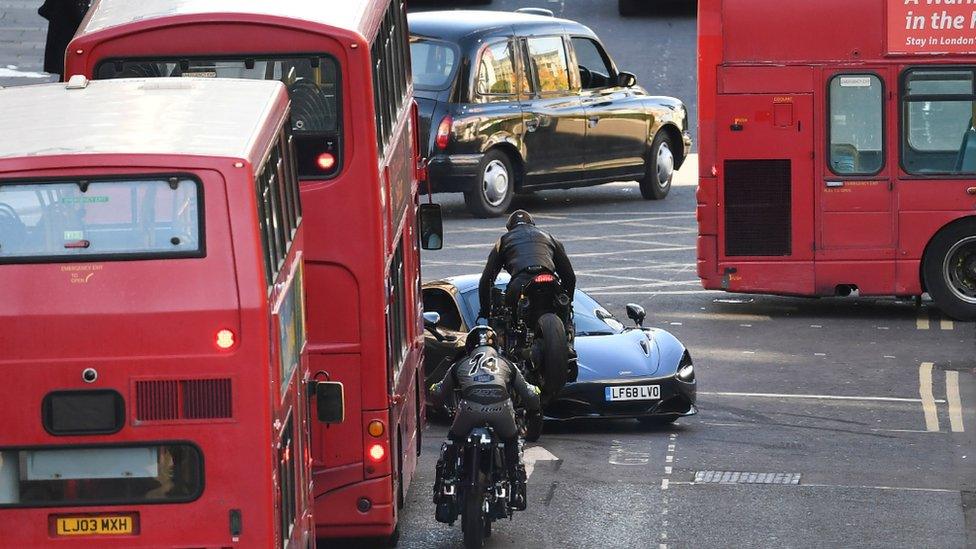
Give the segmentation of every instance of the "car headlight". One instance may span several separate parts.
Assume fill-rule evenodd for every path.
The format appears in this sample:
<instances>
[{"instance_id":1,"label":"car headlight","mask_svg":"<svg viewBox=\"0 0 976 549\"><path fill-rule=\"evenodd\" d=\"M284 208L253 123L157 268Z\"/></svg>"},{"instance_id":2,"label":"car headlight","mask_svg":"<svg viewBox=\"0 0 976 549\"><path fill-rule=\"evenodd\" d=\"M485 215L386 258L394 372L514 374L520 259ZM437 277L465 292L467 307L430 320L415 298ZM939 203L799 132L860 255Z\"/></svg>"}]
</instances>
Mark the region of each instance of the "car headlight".
<instances>
[{"instance_id":1,"label":"car headlight","mask_svg":"<svg viewBox=\"0 0 976 549\"><path fill-rule=\"evenodd\" d=\"M687 382L695 381L695 373L692 361L689 353L686 351L683 356L681 361L679 364L676 376L681 380Z\"/></svg>"}]
</instances>

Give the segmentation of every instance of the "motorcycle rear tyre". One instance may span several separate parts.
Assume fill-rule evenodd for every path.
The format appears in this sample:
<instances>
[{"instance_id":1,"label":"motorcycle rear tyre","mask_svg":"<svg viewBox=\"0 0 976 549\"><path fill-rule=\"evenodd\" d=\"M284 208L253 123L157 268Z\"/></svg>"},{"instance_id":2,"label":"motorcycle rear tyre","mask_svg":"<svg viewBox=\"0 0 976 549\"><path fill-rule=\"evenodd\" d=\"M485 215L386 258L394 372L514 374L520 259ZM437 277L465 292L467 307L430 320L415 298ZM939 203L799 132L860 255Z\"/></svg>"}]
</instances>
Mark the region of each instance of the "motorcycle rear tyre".
<instances>
[{"instance_id":1,"label":"motorcycle rear tyre","mask_svg":"<svg viewBox=\"0 0 976 549\"><path fill-rule=\"evenodd\" d=\"M466 549L482 549L486 537L485 532L485 519L482 508L484 496L483 482L478 482L476 487L465 492L463 523L463 527L464 545Z\"/></svg>"},{"instance_id":2,"label":"motorcycle rear tyre","mask_svg":"<svg viewBox=\"0 0 976 549\"><path fill-rule=\"evenodd\" d=\"M539 318L537 326L538 332L543 341L542 366L541 370L543 378L542 397L542 404L546 404L558 394L567 382L568 356L568 346L565 327L561 319L553 313L546 313Z\"/></svg>"}]
</instances>

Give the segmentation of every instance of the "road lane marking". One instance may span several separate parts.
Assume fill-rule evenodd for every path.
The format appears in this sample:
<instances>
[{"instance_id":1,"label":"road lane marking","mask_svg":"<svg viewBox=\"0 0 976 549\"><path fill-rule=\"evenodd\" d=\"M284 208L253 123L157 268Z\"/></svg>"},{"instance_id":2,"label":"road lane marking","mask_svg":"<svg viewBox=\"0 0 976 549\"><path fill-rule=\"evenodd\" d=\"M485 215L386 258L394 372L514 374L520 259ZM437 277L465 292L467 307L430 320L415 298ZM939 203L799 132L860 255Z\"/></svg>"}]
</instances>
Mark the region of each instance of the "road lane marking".
<instances>
[{"instance_id":1,"label":"road lane marking","mask_svg":"<svg viewBox=\"0 0 976 549\"><path fill-rule=\"evenodd\" d=\"M623 442L615 440L612 443L608 459L608 463L612 465L621 465L628 466L643 465L649 463L650 455L648 452L637 451L627 448Z\"/></svg>"},{"instance_id":2,"label":"road lane marking","mask_svg":"<svg viewBox=\"0 0 976 549\"><path fill-rule=\"evenodd\" d=\"M952 320L950 319L941 319L940 322L940 326L941 330L953 330L954 328L954 324Z\"/></svg>"},{"instance_id":3,"label":"road lane marking","mask_svg":"<svg viewBox=\"0 0 976 549\"><path fill-rule=\"evenodd\" d=\"M669 479L665 478L663 480L662 478L661 489L663 490L667 490L669 486Z\"/></svg>"},{"instance_id":4,"label":"road lane marking","mask_svg":"<svg viewBox=\"0 0 976 549\"><path fill-rule=\"evenodd\" d=\"M919 391L925 419L926 429L929 431L940 431L938 416L933 393L933 368L934 364L930 362L923 362L919 368Z\"/></svg>"},{"instance_id":5,"label":"road lane marking","mask_svg":"<svg viewBox=\"0 0 976 549\"><path fill-rule=\"evenodd\" d=\"M928 312L923 310L919 310L918 315L916 321L916 328L919 330L930 330L930 320L928 316Z\"/></svg>"},{"instance_id":6,"label":"road lane marking","mask_svg":"<svg viewBox=\"0 0 976 549\"><path fill-rule=\"evenodd\" d=\"M894 491L921 492L946 493L951 493L960 494L959 490L950 489L932 488L901 487L889 486L849 485L812 484L805 483L803 484L789 485L790 488L825 488L856 489ZM720 486L725 487L740 487L749 485L725 483L700 483L692 481L673 481L669 484L683 486L714 487Z\"/></svg>"},{"instance_id":7,"label":"road lane marking","mask_svg":"<svg viewBox=\"0 0 976 549\"><path fill-rule=\"evenodd\" d=\"M949 411L950 429L954 432L964 432L962 410L959 383L958 379L959 375L958 371L950 370L946 372L946 388Z\"/></svg>"},{"instance_id":8,"label":"road lane marking","mask_svg":"<svg viewBox=\"0 0 976 549\"><path fill-rule=\"evenodd\" d=\"M535 466L538 461L560 461L560 459L542 446L534 446L523 451L523 461L527 478L531 477L534 470Z\"/></svg>"},{"instance_id":9,"label":"road lane marking","mask_svg":"<svg viewBox=\"0 0 976 549\"><path fill-rule=\"evenodd\" d=\"M826 400L839 400L862 401L919 403L923 400L919 398L885 397L861 396L833 395L799 394L757 393L723 392L717 392L699 391L698 395L715 396L742 397L767 398L790 398L803 399ZM933 403L945 403L945 400L935 399Z\"/></svg>"}]
</instances>

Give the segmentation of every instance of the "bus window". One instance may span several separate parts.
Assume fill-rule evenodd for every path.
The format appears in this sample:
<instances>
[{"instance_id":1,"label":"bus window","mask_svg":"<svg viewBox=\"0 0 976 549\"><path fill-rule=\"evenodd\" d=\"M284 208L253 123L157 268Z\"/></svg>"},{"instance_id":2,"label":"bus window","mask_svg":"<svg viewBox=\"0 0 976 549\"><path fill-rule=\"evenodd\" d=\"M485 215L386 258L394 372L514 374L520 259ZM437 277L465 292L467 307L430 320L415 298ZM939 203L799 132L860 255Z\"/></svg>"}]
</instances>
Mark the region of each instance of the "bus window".
<instances>
[{"instance_id":1,"label":"bus window","mask_svg":"<svg viewBox=\"0 0 976 549\"><path fill-rule=\"evenodd\" d=\"M854 175L872 175L880 172L884 164L883 129L883 86L881 80L875 75L866 74L856 75L845 74L835 76L830 82L829 106L830 110L829 126L830 136L830 168L835 174Z\"/></svg>"},{"instance_id":2,"label":"bus window","mask_svg":"<svg viewBox=\"0 0 976 549\"><path fill-rule=\"evenodd\" d=\"M903 167L909 173L918 175L933 174L976 174L976 131L973 120L976 109L976 90L974 86L974 71L970 69L940 69L931 70L911 69L904 77L902 114L903 118L902 155Z\"/></svg>"},{"instance_id":3,"label":"bus window","mask_svg":"<svg viewBox=\"0 0 976 549\"><path fill-rule=\"evenodd\" d=\"M192 501L202 494L203 482L202 455L196 447L188 444L163 444L163 445L78 448L49 448L0 450L0 507L60 505L109 505Z\"/></svg>"},{"instance_id":4,"label":"bus window","mask_svg":"<svg viewBox=\"0 0 976 549\"><path fill-rule=\"evenodd\" d=\"M341 167L341 156L338 144L340 125L339 77L337 61L328 55L306 57L226 57L220 58L107 60L100 63L95 71L97 79L153 77L239 78L246 79L280 80L287 87L291 101L291 124L298 153L299 177L320 179L335 175ZM320 159L327 154L327 159Z\"/></svg>"},{"instance_id":5,"label":"bus window","mask_svg":"<svg viewBox=\"0 0 976 549\"><path fill-rule=\"evenodd\" d=\"M0 183L0 259L1 263L176 257L202 257L204 249L202 239L201 186L193 179L172 177L165 179L51 181L23 183Z\"/></svg>"}]
</instances>

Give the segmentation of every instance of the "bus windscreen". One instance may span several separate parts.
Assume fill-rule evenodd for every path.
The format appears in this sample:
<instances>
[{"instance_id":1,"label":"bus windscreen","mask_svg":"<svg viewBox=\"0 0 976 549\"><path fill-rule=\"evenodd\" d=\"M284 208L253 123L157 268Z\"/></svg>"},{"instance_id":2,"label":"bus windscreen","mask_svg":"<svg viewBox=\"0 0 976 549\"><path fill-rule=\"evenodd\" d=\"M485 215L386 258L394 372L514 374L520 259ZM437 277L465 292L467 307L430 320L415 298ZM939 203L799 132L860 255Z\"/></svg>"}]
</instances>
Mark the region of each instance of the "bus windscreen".
<instances>
[{"instance_id":1,"label":"bus windscreen","mask_svg":"<svg viewBox=\"0 0 976 549\"><path fill-rule=\"evenodd\" d=\"M198 78L229 78L275 80L281 81L287 88L291 102L291 124L296 146L299 177L303 179L320 179L333 177L341 170L339 72L337 61L329 55L292 57L269 56L265 57L175 58L106 60L99 64L95 72L97 79L171 77Z\"/></svg>"},{"instance_id":2,"label":"bus windscreen","mask_svg":"<svg viewBox=\"0 0 976 549\"><path fill-rule=\"evenodd\" d=\"M0 263L21 263L181 257L201 257L204 251L202 235L202 189L196 180L185 177L156 178L149 179L123 179L56 181L0 182Z\"/></svg>"}]
</instances>

